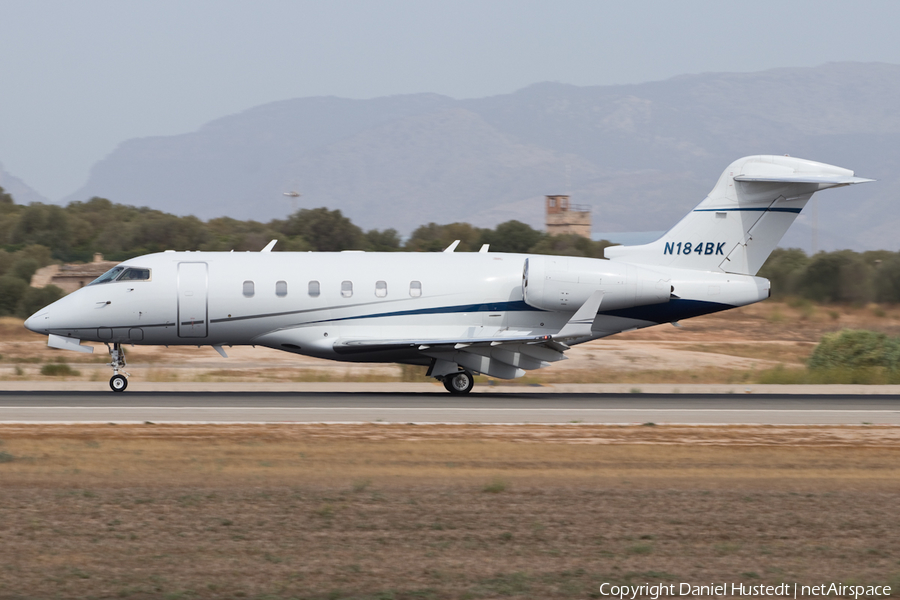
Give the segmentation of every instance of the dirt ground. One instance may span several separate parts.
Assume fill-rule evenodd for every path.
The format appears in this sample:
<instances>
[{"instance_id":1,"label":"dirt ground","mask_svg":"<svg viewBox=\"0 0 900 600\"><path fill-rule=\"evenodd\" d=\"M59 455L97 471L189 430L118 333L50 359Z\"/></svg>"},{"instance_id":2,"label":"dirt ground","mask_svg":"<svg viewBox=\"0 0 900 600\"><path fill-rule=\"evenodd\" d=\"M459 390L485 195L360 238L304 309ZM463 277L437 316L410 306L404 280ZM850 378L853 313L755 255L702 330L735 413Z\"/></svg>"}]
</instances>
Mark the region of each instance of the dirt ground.
<instances>
[{"instance_id":1,"label":"dirt ground","mask_svg":"<svg viewBox=\"0 0 900 600\"><path fill-rule=\"evenodd\" d=\"M279 598L400 600L426 598L601 598L602 584L821 583L900 584L900 428L880 426L833 427L521 425L106 425L0 425L0 598Z\"/></svg>"},{"instance_id":2,"label":"dirt ground","mask_svg":"<svg viewBox=\"0 0 900 600\"><path fill-rule=\"evenodd\" d=\"M779 366L801 368L823 334L845 328L865 328L900 336L900 307L872 305L863 307L841 306L817 306L804 301L768 302L684 321L680 327L661 325L576 346L566 353L569 359L540 370L529 372L521 383L632 383L724 383L757 381L760 372ZM310 358L259 347L226 348L229 358L223 359L211 347L135 347L126 349L130 371L138 381L380 381L423 380L424 369L386 365L341 363ZM67 380L106 381L110 374L105 346L97 344L95 354L81 354L46 347L46 338L24 330L21 320L0 317L0 380ZM43 375L40 370L50 363L65 361L76 374Z\"/></svg>"}]
</instances>

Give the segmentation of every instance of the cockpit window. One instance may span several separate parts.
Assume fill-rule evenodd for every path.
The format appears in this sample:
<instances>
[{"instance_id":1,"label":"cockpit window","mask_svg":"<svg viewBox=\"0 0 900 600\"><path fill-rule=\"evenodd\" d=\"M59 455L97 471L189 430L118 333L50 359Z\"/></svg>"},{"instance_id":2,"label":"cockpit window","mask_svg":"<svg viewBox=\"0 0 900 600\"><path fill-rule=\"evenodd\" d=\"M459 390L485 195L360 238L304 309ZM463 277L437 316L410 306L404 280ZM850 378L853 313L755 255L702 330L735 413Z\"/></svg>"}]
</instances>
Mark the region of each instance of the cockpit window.
<instances>
[{"instance_id":1,"label":"cockpit window","mask_svg":"<svg viewBox=\"0 0 900 600\"><path fill-rule=\"evenodd\" d=\"M101 284L116 281L149 281L151 274L150 269L118 266L111 269L90 283L89 285Z\"/></svg>"},{"instance_id":2,"label":"cockpit window","mask_svg":"<svg viewBox=\"0 0 900 600\"><path fill-rule=\"evenodd\" d=\"M111 269L90 283L89 285L92 285L110 282L115 280L125 269L125 267L117 266Z\"/></svg>"},{"instance_id":3,"label":"cockpit window","mask_svg":"<svg viewBox=\"0 0 900 600\"><path fill-rule=\"evenodd\" d=\"M150 280L150 270L142 268L127 268L121 276L116 279L119 281L142 281Z\"/></svg>"}]
</instances>

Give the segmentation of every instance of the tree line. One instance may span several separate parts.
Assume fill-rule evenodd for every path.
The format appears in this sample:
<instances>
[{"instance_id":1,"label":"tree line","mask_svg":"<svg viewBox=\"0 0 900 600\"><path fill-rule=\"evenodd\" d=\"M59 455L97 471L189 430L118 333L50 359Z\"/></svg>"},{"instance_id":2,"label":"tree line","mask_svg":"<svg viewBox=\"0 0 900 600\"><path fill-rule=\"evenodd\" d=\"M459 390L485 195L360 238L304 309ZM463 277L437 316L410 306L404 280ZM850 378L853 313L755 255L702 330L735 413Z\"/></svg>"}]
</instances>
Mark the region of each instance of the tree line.
<instances>
[{"instance_id":1,"label":"tree line","mask_svg":"<svg viewBox=\"0 0 900 600\"><path fill-rule=\"evenodd\" d=\"M279 239L274 251L340 251L344 250L437 252L445 248L455 240L460 240L457 252L476 251L485 243L495 252L547 254L602 258L609 241L595 241L575 235L552 236L513 219L492 229L461 223L420 225L405 242L395 229L364 231L339 211L325 208L301 209L286 218L263 223L223 217L204 221L192 216L181 217L153 209L118 204L96 197L84 202L73 202L65 207L38 203L19 205L0 187L0 315L26 316L62 295L53 285L39 290L28 286L36 269L55 262L89 262L97 251L107 259L119 261L162 250L237 251L260 251L271 239ZM900 302L900 253L885 251L856 252L847 250L809 255L798 249L776 249L758 274L771 280L773 297L797 296L824 303Z\"/></svg>"},{"instance_id":2,"label":"tree line","mask_svg":"<svg viewBox=\"0 0 900 600\"><path fill-rule=\"evenodd\" d=\"M779 249L773 252L761 269L758 275L770 279L773 298L800 297L822 303L840 303L863 304L874 302L891 304L900 302L900 253L883 250L860 252L845 250L818 253L812 256L799 249Z\"/></svg>"},{"instance_id":3,"label":"tree line","mask_svg":"<svg viewBox=\"0 0 900 600\"><path fill-rule=\"evenodd\" d=\"M55 262L90 262L97 251L108 260L120 261L145 254L167 250L224 251L259 251L272 239L279 240L273 251L332 251L355 250L389 252L398 251L439 252L458 239L457 252L476 251L488 243L492 251L601 257L609 242L592 240L574 235L550 236L518 221L508 221L492 229L475 227L467 223L429 224L418 227L404 243L396 229L364 231L338 210L323 208L298 210L286 219L277 219L264 223L223 217L204 221L192 216L181 217L156 210L113 203L107 199L96 197L84 202L73 202L64 207L39 203L19 205L0 187L0 315L27 316L63 294L54 285L38 290L28 286L36 269Z\"/></svg>"}]
</instances>

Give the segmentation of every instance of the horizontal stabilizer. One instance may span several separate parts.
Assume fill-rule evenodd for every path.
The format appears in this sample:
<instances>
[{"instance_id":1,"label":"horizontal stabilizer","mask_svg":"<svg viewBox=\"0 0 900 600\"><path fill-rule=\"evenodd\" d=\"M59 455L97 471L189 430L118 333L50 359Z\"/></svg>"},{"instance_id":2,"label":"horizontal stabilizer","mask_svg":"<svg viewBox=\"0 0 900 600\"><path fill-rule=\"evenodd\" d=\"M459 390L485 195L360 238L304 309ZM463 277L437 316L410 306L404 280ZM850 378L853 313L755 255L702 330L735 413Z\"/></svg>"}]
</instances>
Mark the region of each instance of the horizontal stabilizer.
<instances>
[{"instance_id":1,"label":"horizontal stabilizer","mask_svg":"<svg viewBox=\"0 0 900 600\"><path fill-rule=\"evenodd\" d=\"M764 175L758 176L741 174L733 177L734 181L745 182L797 183L821 184L842 185L848 185L871 182L876 180L849 176L820 175L810 174L782 175Z\"/></svg>"}]
</instances>

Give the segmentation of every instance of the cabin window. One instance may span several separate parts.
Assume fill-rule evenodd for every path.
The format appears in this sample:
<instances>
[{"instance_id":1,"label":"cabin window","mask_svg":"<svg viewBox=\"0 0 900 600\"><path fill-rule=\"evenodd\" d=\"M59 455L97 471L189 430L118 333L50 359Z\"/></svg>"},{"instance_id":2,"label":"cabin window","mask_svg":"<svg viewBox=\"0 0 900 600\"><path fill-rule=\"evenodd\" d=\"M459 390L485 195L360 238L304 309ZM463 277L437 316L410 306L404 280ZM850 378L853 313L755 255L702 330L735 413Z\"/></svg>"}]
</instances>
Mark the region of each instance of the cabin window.
<instances>
[{"instance_id":1,"label":"cabin window","mask_svg":"<svg viewBox=\"0 0 900 600\"><path fill-rule=\"evenodd\" d=\"M353 291L353 285L351 281L343 281L341 285L341 296L347 298L352 297Z\"/></svg>"},{"instance_id":2,"label":"cabin window","mask_svg":"<svg viewBox=\"0 0 900 600\"><path fill-rule=\"evenodd\" d=\"M385 281L377 281L375 287L375 293L376 297L386 297L387 293L387 285Z\"/></svg>"},{"instance_id":3,"label":"cabin window","mask_svg":"<svg viewBox=\"0 0 900 600\"><path fill-rule=\"evenodd\" d=\"M117 280L120 281L145 281L150 280L150 270L141 268L127 268Z\"/></svg>"},{"instance_id":4,"label":"cabin window","mask_svg":"<svg viewBox=\"0 0 900 600\"><path fill-rule=\"evenodd\" d=\"M275 293L277 297L285 297L287 294L287 282L282 280L283 281L277 281L275 287Z\"/></svg>"},{"instance_id":5,"label":"cabin window","mask_svg":"<svg viewBox=\"0 0 900 600\"><path fill-rule=\"evenodd\" d=\"M320 294L320 285L319 281L315 280L310 280L308 286L308 292L309 296L314 297L318 297Z\"/></svg>"},{"instance_id":6,"label":"cabin window","mask_svg":"<svg viewBox=\"0 0 900 600\"><path fill-rule=\"evenodd\" d=\"M411 281L410 286L409 293L411 297L420 297L422 294L422 286L421 282L417 281Z\"/></svg>"},{"instance_id":7,"label":"cabin window","mask_svg":"<svg viewBox=\"0 0 900 600\"><path fill-rule=\"evenodd\" d=\"M243 295L246 297L253 297L255 293L255 286L254 282L250 280L243 281Z\"/></svg>"}]
</instances>

